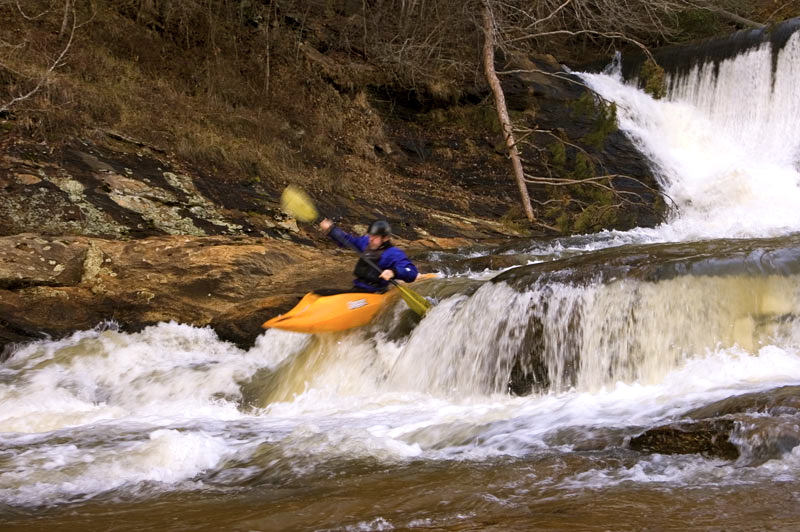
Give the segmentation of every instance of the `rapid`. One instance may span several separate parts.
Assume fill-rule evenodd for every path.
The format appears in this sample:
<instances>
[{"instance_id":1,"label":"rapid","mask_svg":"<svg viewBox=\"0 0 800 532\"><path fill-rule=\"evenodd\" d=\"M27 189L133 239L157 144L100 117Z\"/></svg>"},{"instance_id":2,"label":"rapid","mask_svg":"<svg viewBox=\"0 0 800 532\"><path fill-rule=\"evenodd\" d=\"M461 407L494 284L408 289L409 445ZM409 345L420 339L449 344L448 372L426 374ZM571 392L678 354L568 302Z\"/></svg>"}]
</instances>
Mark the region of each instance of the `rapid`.
<instances>
[{"instance_id":1,"label":"rapid","mask_svg":"<svg viewBox=\"0 0 800 532\"><path fill-rule=\"evenodd\" d=\"M514 249L483 251L517 255L521 266L505 271L472 271L464 260L476 252L429 257L446 275L414 287L438 303L421 321L399 300L369 326L349 332L314 336L269 329L247 352L218 339L211 329L165 322L134 334L119 333L111 323L61 339L20 346L0 367L0 518L8 529L271 530L795 530L800 522L800 400L800 251L800 34L795 33L779 51L768 42L717 64L703 63L669 81L669 96L657 101L623 80L618 70L580 76L604 98L617 103L620 127L650 160L673 210L659 227L520 243ZM699 453L675 454L635 451L628 442L649 429L680 422L714 418L733 421L730 439L739 455L733 459Z\"/></svg>"}]
</instances>

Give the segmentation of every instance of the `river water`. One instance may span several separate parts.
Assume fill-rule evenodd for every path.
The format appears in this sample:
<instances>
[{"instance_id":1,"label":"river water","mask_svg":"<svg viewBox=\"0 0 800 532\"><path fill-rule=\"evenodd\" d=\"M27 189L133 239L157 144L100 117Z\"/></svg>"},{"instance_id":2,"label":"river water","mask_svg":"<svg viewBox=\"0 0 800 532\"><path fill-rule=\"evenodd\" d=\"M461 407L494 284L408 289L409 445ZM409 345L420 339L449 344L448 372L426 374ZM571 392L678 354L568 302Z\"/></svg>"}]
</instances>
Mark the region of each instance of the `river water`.
<instances>
[{"instance_id":1,"label":"river water","mask_svg":"<svg viewBox=\"0 0 800 532\"><path fill-rule=\"evenodd\" d=\"M619 105L621 126L650 158L675 209L662 226L545 241L520 242L512 248L430 256L448 276L420 283L417 290L439 302L421 322L399 301L368 327L346 333L315 336L269 330L247 352L218 340L212 330L165 322L136 334L119 333L111 326L21 347L0 367L0 522L5 530L458 530L795 530L800 524L800 433L795 387L800 381L800 129L800 42L796 34L780 52L773 75L770 44L720 64L716 78L704 64L674 83L669 98L656 102L610 73L584 76L588 84ZM627 443L649 428L706 416L733 420L737 460L694 454L660 454L635 451ZM502 272L472 268L476 255L506 253L524 266Z\"/></svg>"}]
</instances>

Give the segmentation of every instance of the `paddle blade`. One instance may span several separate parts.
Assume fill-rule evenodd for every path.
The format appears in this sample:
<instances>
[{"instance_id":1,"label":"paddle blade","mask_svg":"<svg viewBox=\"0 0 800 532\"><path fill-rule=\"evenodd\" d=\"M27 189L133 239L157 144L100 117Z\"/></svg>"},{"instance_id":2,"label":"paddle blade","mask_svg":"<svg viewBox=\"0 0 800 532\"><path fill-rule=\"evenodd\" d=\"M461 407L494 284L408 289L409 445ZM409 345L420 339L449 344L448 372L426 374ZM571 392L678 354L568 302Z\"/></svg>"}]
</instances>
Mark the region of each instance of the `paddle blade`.
<instances>
[{"instance_id":1,"label":"paddle blade","mask_svg":"<svg viewBox=\"0 0 800 532\"><path fill-rule=\"evenodd\" d=\"M431 308L430 302L416 292L404 286L397 284L397 288L399 289L401 296L408 306L416 313L421 316L424 316L427 311Z\"/></svg>"},{"instance_id":2,"label":"paddle blade","mask_svg":"<svg viewBox=\"0 0 800 532\"><path fill-rule=\"evenodd\" d=\"M281 207L287 213L298 220L305 222L314 222L319 216L318 212L312 201L306 193L298 187L289 184L283 192L281 196Z\"/></svg>"}]
</instances>

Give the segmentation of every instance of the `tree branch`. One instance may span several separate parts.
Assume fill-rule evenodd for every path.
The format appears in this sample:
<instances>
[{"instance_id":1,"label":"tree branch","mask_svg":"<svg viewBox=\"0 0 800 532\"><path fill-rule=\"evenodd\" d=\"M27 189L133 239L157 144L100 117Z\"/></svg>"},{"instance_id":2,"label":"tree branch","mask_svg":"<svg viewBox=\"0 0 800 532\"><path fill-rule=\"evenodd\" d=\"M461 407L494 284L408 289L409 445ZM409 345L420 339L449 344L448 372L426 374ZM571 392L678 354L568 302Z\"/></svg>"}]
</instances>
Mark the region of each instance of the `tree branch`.
<instances>
[{"instance_id":1,"label":"tree branch","mask_svg":"<svg viewBox=\"0 0 800 532\"><path fill-rule=\"evenodd\" d=\"M68 28L69 32L65 43L56 58L49 62L33 87L26 92L18 94L5 103L0 102L0 113L5 113L13 106L32 97L42 89L50 79L54 71L64 65L66 57L72 46L78 29L89 22L93 18L94 14L85 21L79 24L74 0L65 0L64 9L64 17L62 23L62 33ZM23 18L27 20L34 20L50 12L46 11L30 17L25 13L17 0L16 7ZM4 63L0 62L0 67L15 74L22 75ZM18 48L24 46L18 44ZM71 18L71 24L68 23Z\"/></svg>"},{"instance_id":2,"label":"tree branch","mask_svg":"<svg viewBox=\"0 0 800 532\"><path fill-rule=\"evenodd\" d=\"M759 29L765 27L765 25L743 17L734 13L717 6L718 7L708 7L704 8L736 24L746 27Z\"/></svg>"}]
</instances>

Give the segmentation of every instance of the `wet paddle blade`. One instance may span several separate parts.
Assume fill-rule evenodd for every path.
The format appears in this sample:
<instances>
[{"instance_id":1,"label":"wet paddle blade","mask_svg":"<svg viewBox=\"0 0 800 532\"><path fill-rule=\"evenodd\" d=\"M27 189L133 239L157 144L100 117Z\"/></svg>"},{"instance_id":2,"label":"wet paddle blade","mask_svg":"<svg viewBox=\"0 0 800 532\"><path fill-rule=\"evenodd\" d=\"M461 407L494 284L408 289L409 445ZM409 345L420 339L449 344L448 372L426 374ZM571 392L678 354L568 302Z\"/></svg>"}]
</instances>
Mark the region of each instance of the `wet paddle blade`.
<instances>
[{"instance_id":1,"label":"wet paddle blade","mask_svg":"<svg viewBox=\"0 0 800 532\"><path fill-rule=\"evenodd\" d=\"M286 213L300 221L305 222L314 222L319 216L318 212L312 201L304 191L298 187L289 184L283 192L281 196L281 207Z\"/></svg>"},{"instance_id":2,"label":"wet paddle blade","mask_svg":"<svg viewBox=\"0 0 800 532\"><path fill-rule=\"evenodd\" d=\"M399 289L401 296L408 306L416 313L421 316L424 316L427 311L431 308L430 302L416 292L404 286L397 284L397 288Z\"/></svg>"}]
</instances>

